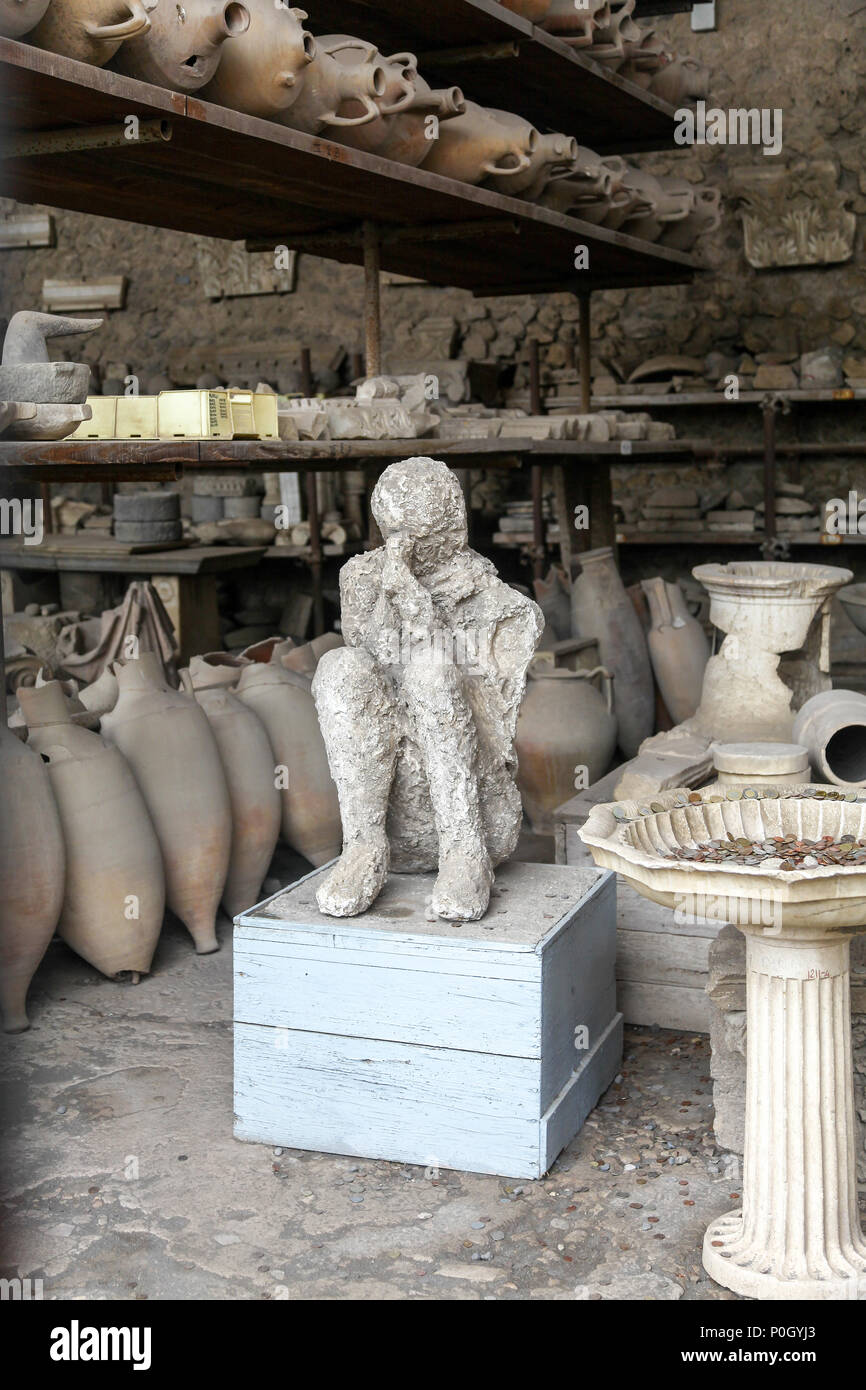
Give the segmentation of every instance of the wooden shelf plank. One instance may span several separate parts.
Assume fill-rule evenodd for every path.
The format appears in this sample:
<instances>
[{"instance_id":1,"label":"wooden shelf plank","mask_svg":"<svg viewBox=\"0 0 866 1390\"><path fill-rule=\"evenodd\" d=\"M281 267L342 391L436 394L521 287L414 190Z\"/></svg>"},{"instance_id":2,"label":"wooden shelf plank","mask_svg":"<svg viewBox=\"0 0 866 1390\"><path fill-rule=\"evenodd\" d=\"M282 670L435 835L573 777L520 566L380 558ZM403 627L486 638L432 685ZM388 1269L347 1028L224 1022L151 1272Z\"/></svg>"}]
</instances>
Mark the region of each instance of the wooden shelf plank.
<instances>
[{"instance_id":1,"label":"wooden shelf plank","mask_svg":"<svg viewBox=\"0 0 866 1390\"><path fill-rule=\"evenodd\" d=\"M756 391L743 392L736 400L729 400L720 392L673 392L665 394L645 394L597 395L592 398L592 410L625 409L666 409L670 407L708 407L727 408L732 405L759 405L770 396L797 404L845 404L866 402L866 389L845 388L836 390L797 390L778 392ZM556 396L548 392L544 398L547 409L580 410L580 395ZM527 392L523 398L514 397L512 403L528 409L529 397Z\"/></svg>"},{"instance_id":2,"label":"wooden shelf plank","mask_svg":"<svg viewBox=\"0 0 866 1390\"><path fill-rule=\"evenodd\" d=\"M207 236L268 241L303 250L313 233L327 234L329 258L361 265L363 252L356 229L368 217L385 226L437 227L436 238L382 241L382 269L471 290L480 296L525 293L552 287L562 290L687 282L699 266L691 256L514 199L411 168L109 72L5 39L0 40L0 132L50 129L79 124L121 123L131 113L145 119L170 115L174 132L171 141L4 159L0 171L0 192L7 197ZM492 236L444 238L442 227L490 220ZM577 274L573 268L575 245L589 246L591 270Z\"/></svg>"},{"instance_id":3,"label":"wooden shelf plank","mask_svg":"<svg viewBox=\"0 0 866 1390\"><path fill-rule=\"evenodd\" d=\"M689 440L650 442L624 442L596 443L585 441L538 441L526 438L475 440L442 440L429 438L417 440L349 441L102 441L0 442L0 475L30 482L108 480L173 480L188 472L254 469L273 471L339 471L396 459L426 456L444 457L452 468L519 468L524 459L589 460L600 457L647 462L690 455L694 448Z\"/></svg>"},{"instance_id":4,"label":"wooden shelf plank","mask_svg":"<svg viewBox=\"0 0 866 1390\"><path fill-rule=\"evenodd\" d=\"M144 554L92 555L76 553L71 547L69 552L43 550L41 546L30 546L4 541L0 546L0 569L135 574L198 574L217 573L256 565L266 552L266 547L208 546L193 546L183 549L149 552Z\"/></svg>"}]
</instances>

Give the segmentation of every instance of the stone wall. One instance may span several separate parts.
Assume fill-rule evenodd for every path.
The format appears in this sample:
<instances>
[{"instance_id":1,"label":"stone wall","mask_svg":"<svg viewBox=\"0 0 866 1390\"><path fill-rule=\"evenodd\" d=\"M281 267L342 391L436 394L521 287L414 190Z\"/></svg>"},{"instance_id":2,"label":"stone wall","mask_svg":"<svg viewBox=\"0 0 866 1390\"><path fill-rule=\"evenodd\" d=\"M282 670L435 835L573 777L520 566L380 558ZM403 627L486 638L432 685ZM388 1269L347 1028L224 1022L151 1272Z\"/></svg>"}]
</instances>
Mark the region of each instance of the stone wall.
<instances>
[{"instance_id":1,"label":"stone wall","mask_svg":"<svg viewBox=\"0 0 866 1390\"><path fill-rule=\"evenodd\" d=\"M234 344L286 337L294 349L308 344L319 367L329 361L336 345L359 351L362 345L361 271L301 255L296 293L218 301L203 298L195 237L60 212L56 248L2 253L0 315L39 304L43 278L125 273L130 279L126 309L111 313L103 330L83 346L80 355L91 361L125 361L142 380L163 370L178 346L226 340ZM866 72L866 10L855 0L810 0L807 6L784 0L718 0L719 31L693 35L686 15L657 21L657 28L679 49L699 57L713 70L711 101L719 106L781 107L785 114L783 159L835 159L855 213L866 212L866 109L861 96ZM702 256L711 273L686 286L608 292L593 298L597 353L628 371L651 354L668 351L702 355L715 346L751 351L807 349L829 340L866 354L866 268L857 255L848 265L816 270L752 271L745 262L740 224L730 207L718 232L701 243ZM430 315L453 315L458 324L457 352L482 360L525 364L529 338L538 338L546 366L563 366L578 310L568 294L477 301L464 292L403 285L384 289L385 350L412 335ZM732 170L744 163L769 163L758 150L720 146L634 157L649 168L728 188ZM572 132L591 147L591 127Z\"/></svg>"}]
</instances>

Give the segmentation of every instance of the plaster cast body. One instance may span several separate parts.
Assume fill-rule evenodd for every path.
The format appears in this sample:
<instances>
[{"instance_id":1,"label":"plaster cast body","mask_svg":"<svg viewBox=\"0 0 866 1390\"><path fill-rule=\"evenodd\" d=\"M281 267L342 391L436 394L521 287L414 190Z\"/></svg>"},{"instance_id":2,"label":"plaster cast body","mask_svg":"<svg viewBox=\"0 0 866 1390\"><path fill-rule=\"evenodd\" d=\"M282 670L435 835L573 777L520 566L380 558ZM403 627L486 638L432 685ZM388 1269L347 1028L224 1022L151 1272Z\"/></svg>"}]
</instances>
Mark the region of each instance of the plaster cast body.
<instances>
[{"instance_id":1,"label":"plaster cast body","mask_svg":"<svg viewBox=\"0 0 866 1390\"><path fill-rule=\"evenodd\" d=\"M544 625L538 606L499 579L493 565L468 548L465 505L458 481L442 462L419 457L388 467L373 492L372 507L386 544L349 562L341 572L342 630L347 646L324 654L312 685L333 778L338 788L344 836L343 856L317 895L320 909L329 916L353 916L367 910L383 887L389 869L409 873L440 869L432 894L432 910L450 920L478 920L487 909L494 866L514 852L523 815L515 780L514 736L529 663Z\"/></svg>"}]
</instances>

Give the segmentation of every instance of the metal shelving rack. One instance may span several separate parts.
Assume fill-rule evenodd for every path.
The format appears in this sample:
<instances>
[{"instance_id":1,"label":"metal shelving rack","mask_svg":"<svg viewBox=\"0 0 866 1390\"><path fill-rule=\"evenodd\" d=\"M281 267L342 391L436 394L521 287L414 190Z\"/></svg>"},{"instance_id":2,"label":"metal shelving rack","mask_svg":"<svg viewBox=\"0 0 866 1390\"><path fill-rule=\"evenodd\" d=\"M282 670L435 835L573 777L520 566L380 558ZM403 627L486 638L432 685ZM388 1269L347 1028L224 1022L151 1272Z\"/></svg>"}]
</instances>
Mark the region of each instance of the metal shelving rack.
<instances>
[{"instance_id":1,"label":"metal shelving rack","mask_svg":"<svg viewBox=\"0 0 866 1390\"><path fill-rule=\"evenodd\" d=\"M700 266L693 257L535 205L470 186L141 82L6 39L0 39L0 192L14 199L256 245L283 245L365 268L366 369L369 375L381 371L380 271L386 270L489 296L570 290L580 297L580 363L590 362L590 296L593 290L689 282ZM472 99L524 114L539 125L586 137L602 152L674 148L675 109L489 0L323 0L315 12L318 32L356 32L388 51L413 46L432 80L458 81ZM0 465L15 478L114 481L169 478L196 467L291 464L293 472L376 466L391 457L421 452L411 440L391 447L239 444L215 450L203 442L89 445L61 442L48 445L0 443ZM615 449L509 440L462 450L462 458L491 467L530 461L538 507L534 564L544 565L540 507L541 458L552 459L564 509L591 495L596 525L589 544L614 543L608 465ZM314 487L308 486L312 569L320 593L322 554ZM129 114L159 130L163 137L135 143L121 137ZM590 270L573 270L576 245L589 247ZM436 451L457 461L462 449L436 440ZM582 408L589 409L589 370L585 370Z\"/></svg>"}]
</instances>

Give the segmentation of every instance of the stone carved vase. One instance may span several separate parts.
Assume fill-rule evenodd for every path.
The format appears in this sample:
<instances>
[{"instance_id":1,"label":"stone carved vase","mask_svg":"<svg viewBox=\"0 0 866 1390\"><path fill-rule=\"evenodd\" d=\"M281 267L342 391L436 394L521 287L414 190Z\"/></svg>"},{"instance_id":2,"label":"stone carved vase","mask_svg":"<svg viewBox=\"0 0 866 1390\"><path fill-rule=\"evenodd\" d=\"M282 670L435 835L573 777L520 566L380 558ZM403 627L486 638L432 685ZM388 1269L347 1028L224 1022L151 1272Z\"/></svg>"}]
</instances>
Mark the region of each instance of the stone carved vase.
<instances>
[{"instance_id":1,"label":"stone carved vase","mask_svg":"<svg viewBox=\"0 0 866 1390\"><path fill-rule=\"evenodd\" d=\"M316 54L306 69L302 88L296 100L282 115L281 121L292 128L313 135L331 130L339 133L377 121L381 115L378 101L384 98L388 87L388 74L374 46L366 44L362 60L352 63L341 63L317 42Z\"/></svg>"},{"instance_id":2,"label":"stone carved vase","mask_svg":"<svg viewBox=\"0 0 866 1390\"><path fill-rule=\"evenodd\" d=\"M165 870L167 904L189 930L199 955L218 950L215 921L229 867L232 839L231 804L218 748L205 713L190 696L167 688L143 660L115 665L120 694L114 709L103 717L102 731L120 750L132 768L155 827Z\"/></svg>"},{"instance_id":3,"label":"stone carved vase","mask_svg":"<svg viewBox=\"0 0 866 1390\"><path fill-rule=\"evenodd\" d=\"M641 743L653 733L655 700L650 660L645 635L638 615L623 585L610 548L601 548L580 555L581 571L572 585L572 615L574 635L581 638L594 638L598 641L602 664L610 671L614 679L614 707L618 724L618 741L624 755L634 757Z\"/></svg>"},{"instance_id":4,"label":"stone carved vase","mask_svg":"<svg viewBox=\"0 0 866 1390\"><path fill-rule=\"evenodd\" d=\"M604 667L574 671L547 665L536 661L530 666L529 678L517 725L518 783L528 819L535 833L549 833L553 826L553 810L573 796L578 783L589 786L607 773L617 741L617 722L613 710L613 678ZM600 679L604 694L592 683Z\"/></svg>"},{"instance_id":5,"label":"stone carved vase","mask_svg":"<svg viewBox=\"0 0 866 1390\"><path fill-rule=\"evenodd\" d=\"M0 1011L5 1032L19 1032L27 1029L26 997L30 982L52 938L62 908L65 873L65 849L61 824L44 760L0 723L0 884Z\"/></svg>"},{"instance_id":6,"label":"stone carved vase","mask_svg":"<svg viewBox=\"0 0 866 1390\"><path fill-rule=\"evenodd\" d=\"M52 0L0 0L0 36L18 39L28 33L39 23Z\"/></svg>"},{"instance_id":7,"label":"stone carved vase","mask_svg":"<svg viewBox=\"0 0 866 1390\"><path fill-rule=\"evenodd\" d=\"M98 66L103 66L113 57L124 42L148 32L151 25L150 15L158 0L51 0L50 6L42 19L30 34L28 41L43 49Z\"/></svg>"},{"instance_id":8,"label":"stone carved vase","mask_svg":"<svg viewBox=\"0 0 866 1390\"><path fill-rule=\"evenodd\" d=\"M451 120L440 130L439 139L430 143L432 147L422 165L426 171L478 186L486 179L499 177L509 183L532 170L532 159L541 137L534 127L522 122L503 121L500 114L468 101L464 114Z\"/></svg>"},{"instance_id":9,"label":"stone carved vase","mask_svg":"<svg viewBox=\"0 0 866 1390\"><path fill-rule=\"evenodd\" d=\"M152 12L149 31L126 41L112 60L112 68L132 77L177 91L198 91L210 81L216 72L226 40L243 35L250 26L250 11L238 0L184 0L183 4L167 4L162 0Z\"/></svg>"},{"instance_id":10,"label":"stone carved vase","mask_svg":"<svg viewBox=\"0 0 866 1390\"><path fill-rule=\"evenodd\" d=\"M219 751L230 797L233 830L231 855L222 900L225 912L232 919L256 903L280 834L281 802L275 779L274 758L266 730L256 714L223 686L195 690L195 697L207 717Z\"/></svg>"},{"instance_id":11,"label":"stone carved vase","mask_svg":"<svg viewBox=\"0 0 866 1390\"><path fill-rule=\"evenodd\" d=\"M692 723L694 728L720 742L793 742L792 731L795 711L811 696L829 687L829 600L836 591L851 580L851 571L828 566L767 561L703 565L692 571L711 595L710 619L726 636L718 653L709 660L705 673L701 703Z\"/></svg>"},{"instance_id":12,"label":"stone carved vase","mask_svg":"<svg viewBox=\"0 0 866 1390\"><path fill-rule=\"evenodd\" d=\"M283 840L318 868L340 854L342 842L342 830L337 792L330 775L309 678L286 669L277 663L262 664L254 663L244 670L235 692L238 698L259 717L267 732L272 750L272 767L285 770L281 792Z\"/></svg>"},{"instance_id":13,"label":"stone carved vase","mask_svg":"<svg viewBox=\"0 0 866 1390\"><path fill-rule=\"evenodd\" d=\"M642 581L642 588L649 605L651 626L648 636L648 648L657 683L666 707L676 725L693 716L700 703L704 674L710 654L709 644L703 628L688 612L684 595L678 584L668 584L663 578Z\"/></svg>"},{"instance_id":14,"label":"stone carved vase","mask_svg":"<svg viewBox=\"0 0 866 1390\"><path fill-rule=\"evenodd\" d=\"M218 68L201 94L204 99L265 119L278 119L297 99L303 87L306 71L316 56L318 42L304 26L306 11L269 0L246 0L250 15L249 28L224 47Z\"/></svg>"},{"instance_id":15,"label":"stone carved vase","mask_svg":"<svg viewBox=\"0 0 866 1390\"><path fill-rule=\"evenodd\" d=\"M149 815L132 770L118 749L97 734L72 723L60 683L49 682L46 686L18 692L29 730L28 746L44 758L63 832L66 866L59 934L76 952L106 976L115 977L124 972L148 972L164 918L165 884L159 844Z\"/></svg>"}]
</instances>

